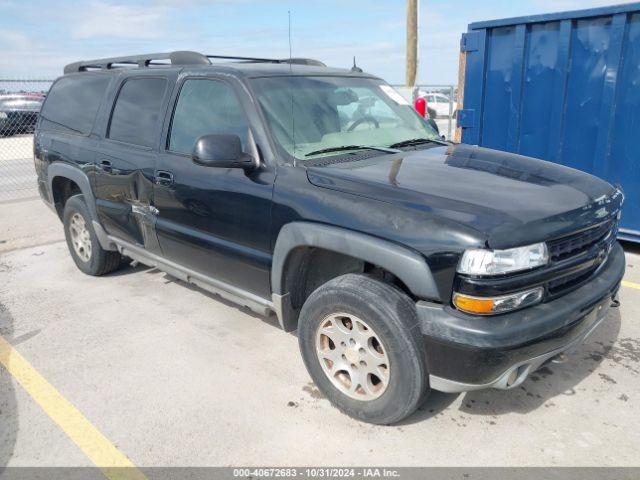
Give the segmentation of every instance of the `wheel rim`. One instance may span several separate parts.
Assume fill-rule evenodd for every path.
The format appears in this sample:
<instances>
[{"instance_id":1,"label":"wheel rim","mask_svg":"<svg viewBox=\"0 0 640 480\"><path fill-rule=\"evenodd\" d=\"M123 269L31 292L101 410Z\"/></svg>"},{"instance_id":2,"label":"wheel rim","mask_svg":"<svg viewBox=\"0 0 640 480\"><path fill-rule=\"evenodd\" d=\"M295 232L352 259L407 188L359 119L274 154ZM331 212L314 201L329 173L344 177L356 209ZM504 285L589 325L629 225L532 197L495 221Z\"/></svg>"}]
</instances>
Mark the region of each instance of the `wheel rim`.
<instances>
[{"instance_id":1,"label":"wheel rim","mask_svg":"<svg viewBox=\"0 0 640 480\"><path fill-rule=\"evenodd\" d=\"M336 313L326 317L321 321L316 334L316 352L321 366L327 377L338 390L352 398L364 401L371 401L381 396L388 386L390 377L390 364L386 348L377 333L363 320L353 315L344 313Z\"/></svg>"},{"instance_id":2,"label":"wheel rim","mask_svg":"<svg viewBox=\"0 0 640 480\"><path fill-rule=\"evenodd\" d=\"M85 219L78 213L74 213L71 218L70 224L69 228L73 247L75 252L80 259L85 262L89 261L91 257L92 247L90 233L86 225Z\"/></svg>"}]
</instances>

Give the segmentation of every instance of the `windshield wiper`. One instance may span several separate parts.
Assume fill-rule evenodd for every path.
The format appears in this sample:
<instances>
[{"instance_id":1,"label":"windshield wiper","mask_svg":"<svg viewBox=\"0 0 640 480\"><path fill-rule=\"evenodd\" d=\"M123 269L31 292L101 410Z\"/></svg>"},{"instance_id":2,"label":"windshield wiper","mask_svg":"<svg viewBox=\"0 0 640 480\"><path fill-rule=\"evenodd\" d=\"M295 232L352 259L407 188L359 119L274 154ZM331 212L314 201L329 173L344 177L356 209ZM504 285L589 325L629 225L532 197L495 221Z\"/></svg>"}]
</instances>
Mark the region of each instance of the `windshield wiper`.
<instances>
[{"instance_id":1,"label":"windshield wiper","mask_svg":"<svg viewBox=\"0 0 640 480\"><path fill-rule=\"evenodd\" d=\"M398 150L391 147L361 146L363 145L343 145L345 146L331 147L313 151L306 154L305 153L305 157L318 154L335 152L353 150L375 150L387 153L398 153Z\"/></svg>"},{"instance_id":2,"label":"windshield wiper","mask_svg":"<svg viewBox=\"0 0 640 480\"><path fill-rule=\"evenodd\" d=\"M429 143L434 143L442 145L448 145L448 143L439 140L422 138L415 138L395 143L389 146L392 148L398 148L419 145Z\"/></svg>"}]
</instances>

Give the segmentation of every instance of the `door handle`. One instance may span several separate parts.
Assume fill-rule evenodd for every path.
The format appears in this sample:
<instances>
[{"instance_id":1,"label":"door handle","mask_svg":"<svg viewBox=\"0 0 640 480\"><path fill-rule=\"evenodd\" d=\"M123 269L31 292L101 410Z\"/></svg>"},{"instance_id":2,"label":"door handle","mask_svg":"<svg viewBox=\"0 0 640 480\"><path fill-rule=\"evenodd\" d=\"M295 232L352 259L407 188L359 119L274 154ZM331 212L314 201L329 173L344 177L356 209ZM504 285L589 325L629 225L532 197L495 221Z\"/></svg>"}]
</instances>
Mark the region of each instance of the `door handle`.
<instances>
[{"instance_id":1,"label":"door handle","mask_svg":"<svg viewBox=\"0 0 640 480\"><path fill-rule=\"evenodd\" d=\"M156 185L167 186L173 185L174 180L174 175L170 172L161 170L157 170L155 173L154 181Z\"/></svg>"},{"instance_id":2,"label":"door handle","mask_svg":"<svg viewBox=\"0 0 640 480\"><path fill-rule=\"evenodd\" d=\"M100 161L100 167L103 171L107 172L111 172L112 170L112 163L108 160L103 159L103 160Z\"/></svg>"}]
</instances>

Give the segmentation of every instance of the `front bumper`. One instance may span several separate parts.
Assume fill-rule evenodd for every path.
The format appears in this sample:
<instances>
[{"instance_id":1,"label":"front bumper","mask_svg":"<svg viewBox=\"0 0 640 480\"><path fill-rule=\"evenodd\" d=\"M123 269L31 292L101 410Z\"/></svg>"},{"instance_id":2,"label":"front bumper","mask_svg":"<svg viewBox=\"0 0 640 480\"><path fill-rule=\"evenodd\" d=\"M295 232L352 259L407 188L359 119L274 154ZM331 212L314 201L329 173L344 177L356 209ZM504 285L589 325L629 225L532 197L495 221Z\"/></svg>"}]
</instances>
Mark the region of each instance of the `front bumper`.
<instances>
[{"instance_id":1,"label":"front bumper","mask_svg":"<svg viewBox=\"0 0 640 480\"><path fill-rule=\"evenodd\" d=\"M591 280L581 287L555 300L508 314L481 317L464 314L452 308L420 301L416 305L426 344L427 359L431 388L445 392L458 392L490 388L508 389L520 385L530 373L560 354L568 352L583 343L605 318L607 310L619 287L625 268L624 252L617 242L605 261Z\"/></svg>"}]
</instances>

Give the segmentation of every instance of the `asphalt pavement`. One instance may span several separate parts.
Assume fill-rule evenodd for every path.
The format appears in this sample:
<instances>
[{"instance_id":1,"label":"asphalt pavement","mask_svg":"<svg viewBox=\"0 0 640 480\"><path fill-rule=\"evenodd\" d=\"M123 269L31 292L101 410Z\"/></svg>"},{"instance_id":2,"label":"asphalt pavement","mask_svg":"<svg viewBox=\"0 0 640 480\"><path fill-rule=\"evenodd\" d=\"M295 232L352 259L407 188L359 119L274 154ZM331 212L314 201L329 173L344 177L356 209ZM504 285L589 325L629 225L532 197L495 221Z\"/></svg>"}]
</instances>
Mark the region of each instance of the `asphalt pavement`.
<instances>
[{"instance_id":1,"label":"asphalt pavement","mask_svg":"<svg viewBox=\"0 0 640 480\"><path fill-rule=\"evenodd\" d=\"M640 249L627 245L627 274L620 292L621 307L610 311L604 323L566 364L548 366L513 391L485 391L456 395L433 393L413 416L397 426L383 427L356 422L334 409L312 383L301 361L295 335L280 331L274 319L259 317L152 268L128 267L104 277L87 277L75 267L66 249L59 220L40 200L0 202L0 335L7 343L0 347L11 369L0 368L0 466L92 466L97 455L112 455L115 462L126 459L136 466L358 465L431 466L626 466L639 464L640 426Z\"/></svg>"}]
</instances>

